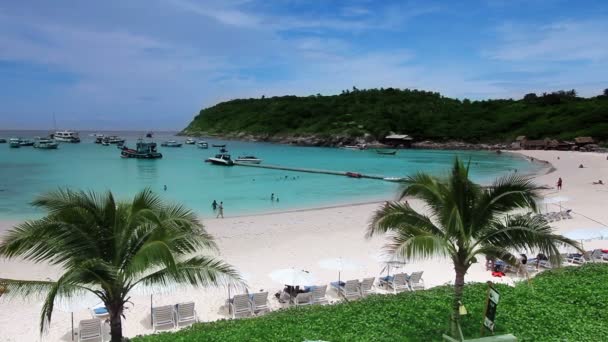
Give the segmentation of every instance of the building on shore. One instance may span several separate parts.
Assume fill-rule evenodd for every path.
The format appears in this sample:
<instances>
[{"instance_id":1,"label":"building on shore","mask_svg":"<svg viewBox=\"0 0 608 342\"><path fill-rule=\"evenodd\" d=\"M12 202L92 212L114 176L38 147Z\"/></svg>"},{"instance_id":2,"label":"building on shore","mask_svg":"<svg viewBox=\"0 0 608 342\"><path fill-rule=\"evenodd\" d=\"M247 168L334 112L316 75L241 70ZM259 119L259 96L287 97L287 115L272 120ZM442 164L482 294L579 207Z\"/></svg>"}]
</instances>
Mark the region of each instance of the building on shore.
<instances>
[{"instance_id":1,"label":"building on shore","mask_svg":"<svg viewBox=\"0 0 608 342\"><path fill-rule=\"evenodd\" d=\"M404 134L391 134L386 136L385 136L382 142L384 144L389 145L395 147L399 147L410 148L412 144L413 140L413 138L408 135Z\"/></svg>"}]
</instances>

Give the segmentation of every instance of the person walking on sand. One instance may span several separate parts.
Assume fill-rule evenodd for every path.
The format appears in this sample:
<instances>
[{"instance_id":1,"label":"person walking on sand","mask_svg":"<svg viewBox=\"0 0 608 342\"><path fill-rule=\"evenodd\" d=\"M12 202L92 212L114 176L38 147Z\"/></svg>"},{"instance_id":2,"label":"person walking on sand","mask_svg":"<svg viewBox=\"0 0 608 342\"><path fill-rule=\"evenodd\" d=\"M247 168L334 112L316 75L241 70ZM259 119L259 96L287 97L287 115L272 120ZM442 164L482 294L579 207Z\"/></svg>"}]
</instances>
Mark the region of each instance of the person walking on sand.
<instances>
[{"instance_id":1,"label":"person walking on sand","mask_svg":"<svg viewBox=\"0 0 608 342\"><path fill-rule=\"evenodd\" d=\"M218 207L218 213L216 217L217 218L219 218L221 215L221 218L224 218L223 209L224 209L223 205L223 201L221 202L220 203Z\"/></svg>"},{"instance_id":2,"label":"person walking on sand","mask_svg":"<svg viewBox=\"0 0 608 342\"><path fill-rule=\"evenodd\" d=\"M559 177L557 183L557 190L561 190L562 188L562 179L563 178Z\"/></svg>"}]
</instances>

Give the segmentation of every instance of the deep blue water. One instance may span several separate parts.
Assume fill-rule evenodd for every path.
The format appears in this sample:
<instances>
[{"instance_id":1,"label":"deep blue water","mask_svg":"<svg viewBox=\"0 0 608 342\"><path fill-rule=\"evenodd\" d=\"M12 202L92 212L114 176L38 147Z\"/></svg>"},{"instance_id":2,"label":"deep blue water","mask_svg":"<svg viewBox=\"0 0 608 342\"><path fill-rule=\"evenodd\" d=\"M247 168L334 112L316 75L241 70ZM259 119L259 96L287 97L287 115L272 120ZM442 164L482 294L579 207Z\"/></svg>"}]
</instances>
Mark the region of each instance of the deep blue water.
<instances>
[{"instance_id":1,"label":"deep blue water","mask_svg":"<svg viewBox=\"0 0 608 342\"><path fill-rule=\"evenodd\" d=\"M20 219L34 217L42 214L28 204L39 194L60 187L66 187L97 190L111 190L120 197L125 198L146 187L161 194L168 200L180 202L206 216L212 215L210 205L213 200L223 201L226 215L246 214L393 198L397 192L398 184L383 181L243 167L222 167L203 163L204 159L215 153L217 149L202 150L192 145L184 145L180 148L159 148L165 158L157 160L120 159L120 151L113 145L107 147L93 143L94 138L87 135L91 132L81 132L82 143L76 144L62 143L58 150L39 150L29 147L10 149L7 144L0 144L0 219ZM232 155L253 154L263 159L265 164L356 172L394 177L401 177L421 171L443 174L450 168L456 154L472 160L472 177L479 182L488 182L496 176L516 169L520 172L535 172L535 165L517 156L477 151L458 151L400 150L396 156L377 155L374 150L354 151L331 148L299 147L265 143L226 141L207 139L208 143L226 143ZM0 139L18 136L29 137L45 134L49 132L0 132ZM113 132L127 138L127 146L133 146L142 132ZM158 143L171 138L184 142L184 137L173 137L171 133L157 133L153 140ZM272 192L280 199L279 203L269 201ZM167 191L162 190L167 184Z\"/></svg>"}]
</instances>

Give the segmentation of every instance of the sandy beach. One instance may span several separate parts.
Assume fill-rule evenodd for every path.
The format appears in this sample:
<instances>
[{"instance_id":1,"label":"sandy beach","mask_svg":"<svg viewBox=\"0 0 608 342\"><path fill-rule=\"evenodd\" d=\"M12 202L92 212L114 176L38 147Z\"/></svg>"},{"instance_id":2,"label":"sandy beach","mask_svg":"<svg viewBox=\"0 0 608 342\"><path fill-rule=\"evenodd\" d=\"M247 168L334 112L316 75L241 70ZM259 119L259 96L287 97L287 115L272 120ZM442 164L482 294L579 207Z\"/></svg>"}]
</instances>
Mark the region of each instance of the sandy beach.
<instances>
[{"instance_id":1,"label":"sandy beach","mask_svg":"<svg viewBox=\"0 0 608 342\"><path fill-rule=\"evenodd\" d=\"M383 238L365 240L364 233L372 214L381 203L365 204L261 215L204 220L207 230L215 236L223 258L237 268L248 282L251 291L267 290L272 294L282 288L281 284L274 283L267 275L275 269L294 267L308 270L316 277L316 284L326 284L337 279L337 272L320 268L317 263L324 258L344 257L361 265L359 270L342 272L342 279L350 279L379 276L383 267L374 257L379 253L384 242ZM570 199L561 205L572 210L574 218L553 223L556 229L563 233L579 228L599 228L608 224L608 185L593 185L592 182L602 179L604 183L608 183L608 161L605 154L551 151L523 151L517 152L536 160L530 162L548 161L556 169L552 172L534 177L537 183L552 188L544 192L545 196L561 195ZM33 300L28 302L0 300L0 341L70 341L70 313L55 311L49 332L40 338L39 329L39 319L41 304ZM181 302L194 301L200 322L228 318L223 306L228 294L226 288L187 290L153 296L153 305L175 304ZM41 279L57 279L60 269L46 265L26 263L15 260L8 261L0 259L0 278ZM150 322L150 296L132 296L133 305L126 313L123 330L126 337L152 333ZM401 269L406 272L423 271L426 288L452 282L454 274L449 262L442 260L428 260L408 264ZM494 280L486 270L482 262L472 266L467 276L467 282ZM92 318L87 309L74 313L75 326L80 320ZM586 248L608 247L608 240L584 242ZM0 221L0 233L16 222ZM563 179L563 189L559 192L554 188L559 176ZM411 201L413 207L423 211L422 203ZM551 211L559 210L559 204L550 204L547 208ZM277 310L281 305L271 297L271 306ZM334 292L328 291L330 300L338 300ZM514 280L507 278L502 280L507 283Z\"/></svg>"}]
</instances>

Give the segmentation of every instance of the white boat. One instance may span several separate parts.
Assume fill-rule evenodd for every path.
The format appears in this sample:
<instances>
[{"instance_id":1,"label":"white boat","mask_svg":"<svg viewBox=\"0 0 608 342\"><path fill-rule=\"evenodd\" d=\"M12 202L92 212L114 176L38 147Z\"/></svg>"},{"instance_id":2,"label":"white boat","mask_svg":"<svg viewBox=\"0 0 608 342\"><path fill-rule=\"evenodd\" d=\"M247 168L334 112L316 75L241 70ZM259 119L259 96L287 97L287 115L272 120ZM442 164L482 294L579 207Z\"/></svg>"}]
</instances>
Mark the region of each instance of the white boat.
<instances>
[{"instance_id":1,"label":"white boat","mask_svg":"<svg viewBox=\"0 0 608 342\"><path fill-rule=\"evenodd\" d=\"M236 160L235 158L235 162L247 163L254 164L260 164L262 161L262 159L260 159L254 156L249 155L247 156L239 156Z\"/></svg>"},{"instance_id":2,"label":"white boat","mask_svg":"<svg viewBox=\"0 0 608 342\"><path fill-rule=\"evenodd\" d=\"M196 140L192 138L188 138L187 140L186 138L185 144L187 144L192 145L196 143Z\"/></svg>"},{"instance_id":3,"label":"white boat","mask_svg":"<svg viewBox=\"0 0 608 342\"><path fill-rule=\"evenodd\" d=\"M383 178L383 180L393 182L400 182L404 180L404 178L396 177L387 177Z\"/></svg>"},{"instance_id":4,"label":"white boat","mask_svg":"<svg viewBox=\"0 0 608 342\"><path fill-rule=\"evenodd\" d=\"M204 149L208 149L209 146L207 142L205 141L198 141L196 144L199 148Z\"/></svg>"},{"instance_id":5,"label":"white boat","mask_svg":"<svg viewBox=\"0 0 608 342\"><path fill-rule=\"evenodd\" d=\"M53 140L49 138L40 138L38 137L35 142L33 146L35 147L33 148L44 149L57 149L59 144Z\"/></svg>"},{"instance_id":6,"label":"white boat","mask_svg":"<svg viewBox=\"0 0 608 342\"><path fill-rule=\"evenodd\" d=\"M209 162L216 165L231 166L235 165L234 164L229 154L218 154L213 157L211 157L205 160L205 162Z\"/></svg>"},{"instance_id":7,"label":"white boat","mask_svg":"<svg viewBox=\"0 0 608 342\"><path fill-rule=\"evenodd\" d=\"M79 135L77 132L66 130L62 131L58 131L53 134L53 138L55 141L66 142L75 143L79 143L80 141Z\"/></svg>"},{"instance_id":8,"label":"white boat","mask_svg":"<svg viewBox=\"0 0 608 342\"><path fill-rule=\"evenodd\" d=\"M180 143L174 140L168 140L170 141L166 141L162 143L161 142L161 146L166 147L181 147L182 145L182 143Z\"/></svg>"},{"instance_id":9,"label":"white boat","mask_svg":"<svg viewBox=\"0 0 608 342\"><path fill-rule=\"evenodd\" d=\"M341 149L354 150L363 150L367 149L367 145L363 144L359 144L357 145L345 145L341 147Z\"/></svg>"}]
</instances>

